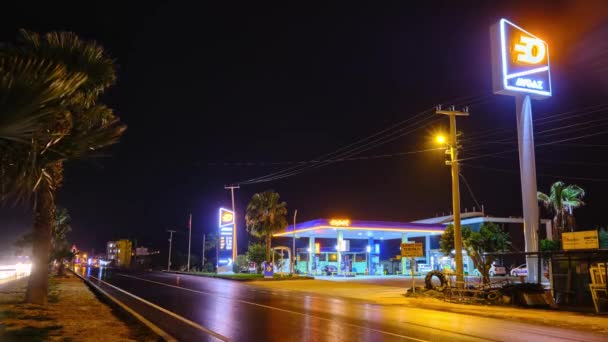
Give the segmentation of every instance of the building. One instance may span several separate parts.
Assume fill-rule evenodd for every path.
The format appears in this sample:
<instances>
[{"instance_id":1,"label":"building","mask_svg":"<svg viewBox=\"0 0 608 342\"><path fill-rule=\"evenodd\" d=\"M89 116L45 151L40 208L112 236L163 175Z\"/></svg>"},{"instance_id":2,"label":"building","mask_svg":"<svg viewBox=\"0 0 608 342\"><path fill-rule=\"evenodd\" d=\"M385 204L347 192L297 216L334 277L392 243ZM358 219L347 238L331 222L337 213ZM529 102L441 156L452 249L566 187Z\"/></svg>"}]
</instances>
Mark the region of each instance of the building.
<instances>
[{"instance_id":1,"label":"building","mask_svg":"<svg viewBox=\"0 0 608 342\"><path fill-rule=\"evenodd\" d=\"M511 250L524 252L525 248L523 218L519 217L495 217L487 215L483 212L469 212L461 213L461 227L469 227L475 231L479 229L483 223L494 223L500 226L509 236L511 240ZM432 248L430 264L433 269L455 269L453 257L444 255L439 249L439 237L436 237L437 241L431 241ZM448 225L453 223L453 215L449 215L413 221L416 223L437 224ZM507 256L499 258L498 263L511 267L525 263L525 257L523 256ZM552 236L552 227L551 220L545 219L541 219L541 227L544 226L540 233L541 238ZM463 267L465 274L474 274L475 268L471 259L466 255L466 251L463 251Z\"/></svg>"},{"instance_id":2,"label":"building","mask_svg":"<svg viewBox=\"0 0 608 342\"><path fill-rule=\"evenodd\" d=\"M107 248L106 257L107 261L111 262L116 260L117 254L117 249L116 242L114 241L108 241L107 244Z\"/></svg>"},{"instance_id":3,"label":"building","mask_svg":"<svg viewBox=\"0 0 608 342\"><path fill-rule=\"evenodd\" d=\"M288 226L285 231L272 235L282 239L285 246L291 246L293 236L298 241L302 238L307 238L307 248L296 248L296 270L301 273L316 274L327 274L327 270L337 274L398 274L409 273L411 269L410 258L400 258L400 247L402 243L420 243L423 247L423 255L415 258L415 270L427 269L455 269L453 255L446 256L439 248L440 237L447 225L452 223L454 217L450 215L409 222L368 221L341 219L320 219L298 223L294 232L293 226ZM523 218L509 217L491 217L482 212L466 212L461 214L461 225L477 231L483 223L489 222L498 224L510 237L513 251L524 251ZM497 262L509 267L525 263L525 256L521 255L501 256ZM463 259L464 272L471 275L476 274L474 263L464 252ZM551 236L551 220L541 220L540 239ZM296 244L302 247L302 241ZM422 269L419 265L426 265Z\"/></svg>"},{"instance_id":4,"label":"building","mask_svg":"<svg viewBox=\"0 0 608 342\"><path fill-rule=\"evenodd\" d=\"M402 243L422 242L424 246L422 255L415 258L416 263L430 263L431 236L440 235L446 229L444 224L352 220L348 219L318 219L296 224L296 228L289 226L284 231L273 235L275 237L289 238L294 237L298 239L303 237L308 239L308 248L301 248L297 250L296 269L299 273L319 274L335 273L339 275L368 274L403 273L402 270L410 270L410 260L399 258L398 267L389 270L383 261L399 253L399 248Z\"/></svg>"},{"instance_id":5,"label":"building","mask_svg":"<svg viewBox=\"0 0 608 342\"><path fill-rule=\"evenodd\" d=\"M131 258L133 253L132 246L132 242L127 239L122 239L117 241L109 241L107 244L107 260L112 263L117 267L122 267L126 268L130 267L131 263Z\"/></svg>"}]
</instances>

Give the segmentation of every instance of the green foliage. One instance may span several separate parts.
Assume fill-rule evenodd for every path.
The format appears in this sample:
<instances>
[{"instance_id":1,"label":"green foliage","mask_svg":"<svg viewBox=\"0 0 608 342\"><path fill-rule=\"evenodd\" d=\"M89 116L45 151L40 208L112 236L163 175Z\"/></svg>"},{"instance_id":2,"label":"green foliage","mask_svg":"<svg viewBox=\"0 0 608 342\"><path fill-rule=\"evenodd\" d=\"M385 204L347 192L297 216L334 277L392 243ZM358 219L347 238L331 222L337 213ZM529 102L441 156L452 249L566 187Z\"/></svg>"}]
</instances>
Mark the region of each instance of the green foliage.
<instances>
[{"instance_id":1,"label":"green foliage","mask_svg":"<svg viewBox=\"0 0 608 342\"><path fill-rule=\"evenodd\" d=\"M584 205L582 199L585 195L584 189L576 185L567 185L563 182L559 181L552 184L549 195L539 191L537 193L538 200L551 212L555 214L553 221L554 226L556 230L556 239L561 239L561 233L568 227L574 228L574 218L572 212L572 210Z\"/></svg>"},{"instance_id":2,"label":"green foliage","mask_svg":"<svg viewBox=\"0 0 608 342\"><path fill-rule=\"evenodd\" d=\"M19 202L25 201L38 190L45 190L51 197L63 181L62 161L84 157L92 154L102 147L115 143L126 128L108 107L99 102L98 98L116 79L114 62L97 43L80 40L75 34L67 32L53 32L41 35L21 29L17 44L4 44L0 46L0 132L0 167L3 195L9 196Z\"/></svg>"},{"instance_id":3,"label":"green foliage","mask_svg":"<svg viewBox=\"0 0 608 342\"><path fill-rule=\"evenodd\" d=\"M237 255L236 261L233 264L233 272L238 273L240 273L247 270L249 265L249 260L246 255Z\"/></svg>"},{"instance_id":4,"label":"green foliage","mask_svg":"<svg viewBox=\"0 0 608 342\"><path fill-rule=\"evenodd\" d=\"M66 236L72 231L71 222L71 217L66 208L57 207L54 213L54 220L52 225L51 248L49 257L50 261L57 260L59 261L64 259L69 261L73 258L73 254L70 249L70 244ZM25 248L29 247L32 245L34 238L34 232L28 232L22 236L19 240L14 243L17 248L17 253L21 254Z\"/></svg>"},{"instance_id":5,"label":"green foliage","mask_svg":"<svg viewBox=\"0 0 608 342\"><path fill-rule=\"evenodd\" d=\"M475 266L481 274L484 282L489 282L489 271L495 259L495 256L484 256L484 253L500 252L507 250L510 246L510 242L508 234L504 232L497 224L486 222L481 225L479 231L474 231L468 226L462 227L461 231L463 248L467 252L468 256L472 259ZM453 225L448 225L440 239L440 250L446 255L451 254L454 249L454 229Z\"/></svg>"},{"instance_id":6,"label":"green foliage","mask_svg":"<svg viewBox=\"0 0 608 342\"><path fill-rule=\"evenodd\" d=\"M544 239L540 241L541 245L541 251L556 251L560 249L560 242L555 240Z\"/></svg>"},{"instance_id":7,"label":"green foliage","mask_svg":"<svg viewBox=\"0 0 608 342\"><path fill-rule=\"evenodd\" d=\"M99 101L99 97L116 81L115 63L98 43L83 40L71 32L53 32L42 34L21 30L17 42L0 44L0 201L11 199L15 202L27 204L34 209L33 263L42 263L47 259L51 242L49 238L53 223L56 191L62 186L64 162L75 159L93 156L99 149L116 143L126 128L112 110ZM36 267L29 279L25 301L36 304L46 304L48 282L45 267Z\"/></svg>"},{"instance_id":8,"label":"green foliage","mask_svg":"<svg viewBox=\"0 0 608 342\"><path fill-rule=\"evenodd\" d=\"M598 233L599 241L600 248L604 248L608 249L608 228L600 228Z\"/></svg>"},{"instance_id":9,"label":"green foliage","mask_svg":"<svg viewBox=\"0 0 608 342\"><path fill-rule=\"evenodd\" d=\"M258 243L252 243L251 245L250 243L248 250L246 254L248 260L249 260L256 263L256 266L258 270L258 273L261 269L261 266L264 261L266 261L266 248L264 244Z\"/></svg>"},{"instance_id":10,"label":"green foliage","mask_svg":"<svg viewBox=\"0 0 608 342\"><path fill-rule=\"evenodd\" d=\"M247 231L253 235L265 241L266 245L266 258L270 260L270 251L272 235L285 229L288 226L286 217L287 213L286 202L281 202L279 194L270 190L264 192L254 194L251 200L247 206L246 215L246 221Z\"/></svg>"}]
</instances>

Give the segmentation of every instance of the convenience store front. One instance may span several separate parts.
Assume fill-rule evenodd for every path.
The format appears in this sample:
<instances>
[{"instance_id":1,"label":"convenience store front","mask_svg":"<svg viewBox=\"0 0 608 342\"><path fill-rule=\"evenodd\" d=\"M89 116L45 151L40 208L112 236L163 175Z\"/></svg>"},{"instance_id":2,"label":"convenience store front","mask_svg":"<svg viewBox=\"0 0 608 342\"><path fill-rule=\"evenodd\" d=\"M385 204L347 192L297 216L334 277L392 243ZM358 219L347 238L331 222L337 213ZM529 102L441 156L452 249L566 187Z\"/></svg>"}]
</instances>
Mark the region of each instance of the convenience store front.
<instances>
[{"instance_id":1,"label":"convenience store front","mask_svg":"<svg viewBox=\"0 0 608 342\"><path fill-rule=\"evenodd\" d=\"M411 238L424 238L424 256L417 258L417 262L430 264L430 236L442 234L445 228L443 224L412 223L408 222L373 221L342 219L317 219L296 224L296 229L291 224L282 232L272 235L276 237L288 238L293 236L295 239L308 238L308 248L297 248L296 259L296 268L299 273L316 275L325 274L346 275L361 274L380 275L384 273L383 267L380 256L383 243L392 240L398 240L402 243L408 243ZM404 258L401 262L401 270L409 270L409 263Z\"/></svg>"}]
</instances>

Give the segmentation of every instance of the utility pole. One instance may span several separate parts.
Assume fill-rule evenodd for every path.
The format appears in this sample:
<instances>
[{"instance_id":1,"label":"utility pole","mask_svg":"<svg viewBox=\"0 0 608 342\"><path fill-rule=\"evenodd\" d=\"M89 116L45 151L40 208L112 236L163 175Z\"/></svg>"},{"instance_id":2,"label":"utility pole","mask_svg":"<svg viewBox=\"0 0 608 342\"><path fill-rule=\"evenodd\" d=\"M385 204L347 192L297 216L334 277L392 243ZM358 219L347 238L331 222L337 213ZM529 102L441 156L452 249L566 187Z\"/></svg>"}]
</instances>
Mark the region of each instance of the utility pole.
<instances>
[{"instance_id":1,"label":"utility pole","mask_svg":"<svg viewBox=\"0 0 608 342\"><path fill-rule=\"evenodd\" d=\"M237 185L229 185L231 186L226 186L223 188L227 190L230 189L231 193L232 202L233 222L233 243L232 258L233 262L236 262L238 252L237 243L237 225L235 206L234 193L234 189L238 189L241 187Z\"/></svg>"},{"instance_id":2,"label":"utility pole","mask_svg":"<svg viewBox=\"0 0 608 342\"><path fill-rule=\"evenodd\" d=\"M190 270L190 263L191 245L191 241L192 223L192 214L190 214L189 217L189 221L188 225L189 231L188 252L187 263L187 272L191 271Z\"/></svg>"},{"instance_id":3,"label":"utility pole","mask_svg":"<svg viewBox=\"0 0 608 342\"><path fill-rule=\"evenodd\" d=\"M206 234L204 234L203 237L203 242L202 257L202 261L201 268L204 272L205 259L205 255L206 241Z\"/></svg>"},{"instance_id":4,"label":"utility pole","mask_svg":"<svg viewBox=\"0 0 608 342\"><path fill-rule=\"evenodd\" d=\"M172 241L172 236L174 232L177 232L174 230L168 230L166 231L170 233L169 241L168 239L169 245L168 261L168 265L167 270L170 271L171 263L171 259Z\"/></svg>"},{"instance_id":5,"label":"utility pole","mask_svg":"<svg viewBox=\"0 0 608 342\"><path fill-rule=\"evenodd\" d=\"M446 165L451 165L452 196L453 214L454 237L456 272L456 282L458 288L464 288L463 258L462 253L462 240L461 229L460 206L459 181L458 142L458 136L456 128L456 116L469 116L468 107L465 107L463 111L456 111L452 105L449 110L442 110L440 105L436 107L436 114L448 115L450 124L450 133L448 145L450 157L450 161L446 161Z\"/></svg>"},{"instance_id":6,"label":"utility pole","mask_svg":"<svg viewBox=\"0 0 608 342\"><path fill-rule=\"evenodd\" d=\"M296 257L295 247L296 229L296 224L297 208L294 213L293 220L293 227L292 246L292 256L291 271L292 275L295 271Z\"/></svg>"}]
</instances>

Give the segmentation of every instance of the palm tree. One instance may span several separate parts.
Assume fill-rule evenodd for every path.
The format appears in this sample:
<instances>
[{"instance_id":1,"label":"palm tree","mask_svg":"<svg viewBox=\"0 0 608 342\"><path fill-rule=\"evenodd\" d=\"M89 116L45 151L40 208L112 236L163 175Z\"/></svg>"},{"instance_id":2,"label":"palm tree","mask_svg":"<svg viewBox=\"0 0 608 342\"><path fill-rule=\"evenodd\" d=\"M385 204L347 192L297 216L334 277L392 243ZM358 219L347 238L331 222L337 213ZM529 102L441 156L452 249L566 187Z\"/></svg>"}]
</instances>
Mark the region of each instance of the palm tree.
<instances>
[{"instance_id":1,"label":"palm tree","mask_svg":"<svg viewBox=\"0 0 608 342\"><path fill-rule=\"evenodd\" d=\"M17 203L26 203L34 209L33 265L26 294L26 302L43 305L47 303L48 280L48 264L55 207L55 192L62 186L64 162L91 155L101 148L116 143L126 128L114 114L112 110L98 101L99 96L114 83L116 78L114 62L97 43L84 41L71 32L53 32L42 35L21 29L17 44L5 44L0 46L0 153L1 200L11 198Z\"/></svg>"},{"instance_id":2,"label":"palm tree","mask_svg":"<svg viewBox=\"0 0 608 342\"><path fill-rule=\"evenodd\" d=\"M574 222L573 209L577 208L584 205L582 198L584 197L585 193L584 189L576 185L567 185L563 182L559 181L552 184L549 195L539 191L537 195L538 200L551 212L555 213L553 224L558 234L557 236L558 240L568 224L573 231L574 227Z\"/></svg>"},{"instance_id":3,"label":"palm tree","mask_svg":"<svg viewBox=\"0 0 608 342\"><path fill-rule=\"evenodd\" d=\"M73 255L70 249L70 246L67 240L67 234L72 231L71 222L71 217L66 208L57 207L55 211L55 216L52 228L51 251L51 260L57 260L59 264L57 272L58 276L64 276L64 259L71 259Z\"/></svg>"},{"instance_id":4,"label":"palm tree","mask_svg":"<svg viewBox=\"0 0 608 342\"><path fill-rule=\"evenodd\" d=\"M266 260L270 261L271 240L272 235L286 228L288 226L286 217L287 213L286 202L280 202L280 198L279 194L271 190L254 194L251 200L247 206L246 218L246 225L248 232L255 236L263 239L266 244Z\"/></svg>"}]
</instances>

